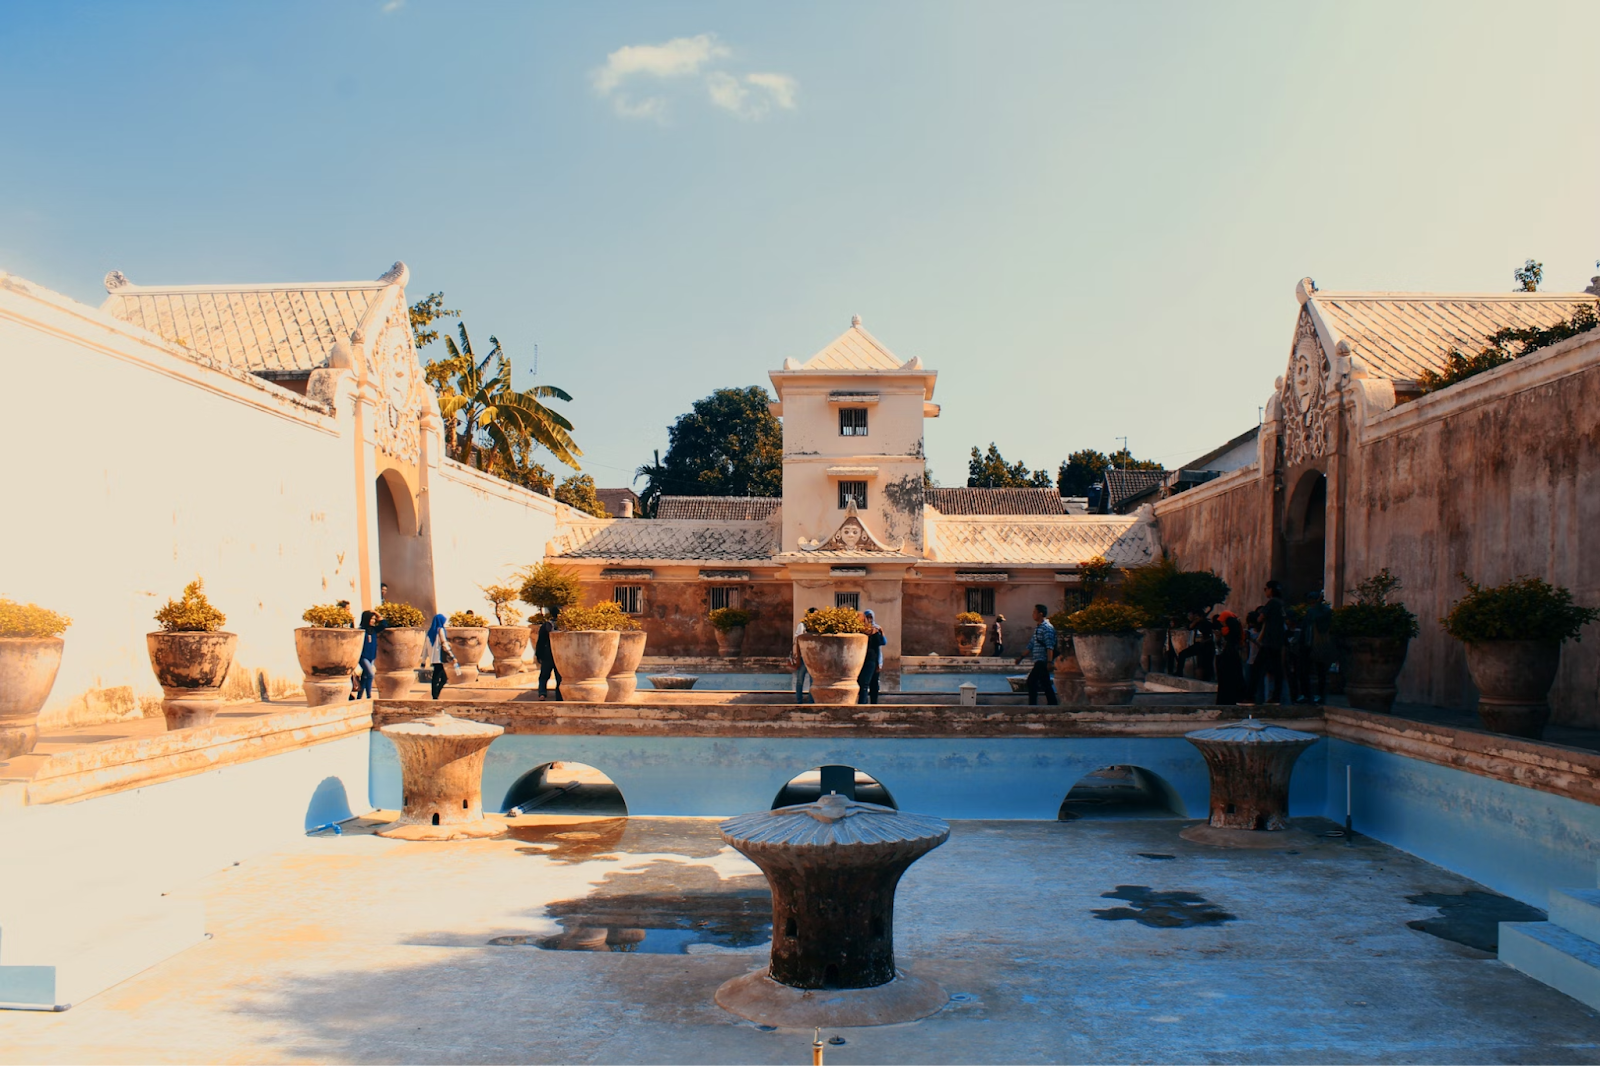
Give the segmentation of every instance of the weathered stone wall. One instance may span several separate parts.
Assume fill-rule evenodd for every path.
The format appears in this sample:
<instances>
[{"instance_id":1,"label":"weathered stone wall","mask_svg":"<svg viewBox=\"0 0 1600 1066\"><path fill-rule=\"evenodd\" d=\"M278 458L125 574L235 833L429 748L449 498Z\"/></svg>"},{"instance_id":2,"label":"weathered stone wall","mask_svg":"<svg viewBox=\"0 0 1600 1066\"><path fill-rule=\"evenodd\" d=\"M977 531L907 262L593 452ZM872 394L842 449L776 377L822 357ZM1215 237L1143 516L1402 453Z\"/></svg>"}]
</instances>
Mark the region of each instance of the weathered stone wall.
<instances>
[{"instance_id":1,"label":"weathered stone wall","mask_svg":"<svg viewBox=\"0 0 1600 1066\"><path fill-rule=\"evenodd\" d=\"M549 497L532 492L447 459L432 473L429 514L432 525L433 566L438 608L447 614L468 608L490 618L493 612L480 587L495 583L516 583L512 576L517 567L539 562L560 518L571 510Z\"/></svg>"},{"instance_id":2,"label":"weathered stone wall","mask_svg":"<svg viewBox=\"0 0 1600 1066\"><path fill-rule=\"evenodd\" d=\"M640 619L647 634L646 656L714 656L718 654L715 628L708 622L710 582L695 580L654 580L644 583L644 612ZM752 620L746 630L742 649L745 656L788 656L793 638L791 582L785 581L757 581L741 584L743 608L752 614ZM588 607L612 599L615 580L584 581L583 603Z\"/></svg>"},{"instance_id":3,"label":"weathered stone wall","mask_svg":"<svg viewBox=\"0 0 1600 1066\"><path fill-rule=\"evenodd\" d=\"M1271 577L1273 504L1271 478L1262 478L1259 466L1248 467L1159 502L1154 506L1162 548L1184 569L1211 569L1227 582L1231 591L1227 607L1242 614L1262 603L1264 583Z\"/></svg>"}]
</instances>

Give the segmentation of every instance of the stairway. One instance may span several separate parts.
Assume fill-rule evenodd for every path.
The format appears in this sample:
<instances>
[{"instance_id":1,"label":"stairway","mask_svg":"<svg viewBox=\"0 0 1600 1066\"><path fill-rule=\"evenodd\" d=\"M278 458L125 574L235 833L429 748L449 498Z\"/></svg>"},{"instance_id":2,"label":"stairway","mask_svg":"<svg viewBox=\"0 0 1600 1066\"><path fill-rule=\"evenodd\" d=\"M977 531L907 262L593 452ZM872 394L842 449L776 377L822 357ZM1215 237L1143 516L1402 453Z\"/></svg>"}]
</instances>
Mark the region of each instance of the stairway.
<instances>
[{"instance_id":1,"label":"stairway","mask_svg":"<svg viewBox=\"0 0 1600 1066\"><path fill-rule=\"evenodd\" d=\"M1593 1008L1600 1009L1600 888L1583 889L1554 889L1550 891L1547 922L1500 922L1498 955L1501 961Z\"/></svg>"}]
</instances>

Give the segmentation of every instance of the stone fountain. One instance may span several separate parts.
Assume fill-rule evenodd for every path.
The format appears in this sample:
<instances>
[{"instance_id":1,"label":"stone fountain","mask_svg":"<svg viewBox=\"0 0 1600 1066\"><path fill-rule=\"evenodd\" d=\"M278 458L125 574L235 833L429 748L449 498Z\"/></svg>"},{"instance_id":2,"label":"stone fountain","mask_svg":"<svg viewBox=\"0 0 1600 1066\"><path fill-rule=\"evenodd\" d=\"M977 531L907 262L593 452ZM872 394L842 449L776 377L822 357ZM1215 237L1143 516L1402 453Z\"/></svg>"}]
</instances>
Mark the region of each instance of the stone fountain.
<instances>
[{"instance_id":1,"label":"stone fountain","mask_svg":"<svg viewBox=\"0 0 1600 1066\"><path fill-rule=\"evenodd\" d=\"M1185 829L1180 835L1199 842L1232 846L1278 846L1295 842L1285 838L1284 831L1301 835L1288 824L1288 793L1293 767L1301 753L1318 739L1314 734L1267 724L1251 717L1242 721L1187 733L1185 737L1201 751L1210 772L1210 811L1208 823Z\"/></svg>"},{"instance_id":2,"label":"stone fountain","mask_svg":"<svg viewBox=\"0 0 1600 1066\"><path fill-rule=\"evenodd\" d=\"M504 825L485 820L482 809L481 781L486 752L493 740L505 731L499 726L463 720L446 714L383 726L380 731L395 744L402 772L403 808L399 818L377 833L381 836L412 840L440 841L494 836L504 831Z\"/></svg>"}]
</instances>

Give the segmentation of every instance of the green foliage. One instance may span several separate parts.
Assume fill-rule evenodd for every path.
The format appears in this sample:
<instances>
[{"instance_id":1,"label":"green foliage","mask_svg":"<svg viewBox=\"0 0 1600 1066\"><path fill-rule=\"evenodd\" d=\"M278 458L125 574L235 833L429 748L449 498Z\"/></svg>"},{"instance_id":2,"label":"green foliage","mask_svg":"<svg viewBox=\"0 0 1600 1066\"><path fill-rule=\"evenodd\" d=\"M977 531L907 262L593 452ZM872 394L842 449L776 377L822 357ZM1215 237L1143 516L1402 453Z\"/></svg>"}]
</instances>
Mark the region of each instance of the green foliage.
<instances>
[{"instance_id":1,"label":"green foliage","mask_svg":"<svg viewBox=\"0 0 1600 1066\"><path fill-rule=\"evenodd\" d=\"M480 628L489 626L489 621L471 610L453 612L448 618L447 623L450 627L469 628Z\"/></svg>"},{"instance_id":2,"label":"green foliage","mask_svg":"<svg viewBox=\"0 0 1600 1066\"><path fill-rule=\"evenodd\" d=\"M725 607L711 611L708 616L709 620L713 626L720 630L725 631L738 627L747 625L751 619L751 613L739 608Z\"/></svg>"},{"instance_id":3,"label":"green foliage","mask_svg":"<svg viewBox=\"0 0 1600 1066\"><path fill-rule=\"evenodd\" d=\"M432 323L439 318L450 317L459 318L461 313L458 309L446 309L443 305L443 294L435 292L411 305L408 311L409 322L414 338L414 346L419 350L440 339L438 331L430 328Z\"/></svg>"},{"instance_id":4,"label":"green foliage","mask_svg":"<svg viewBox=\"0 0 1600 1066\"><path fill-rule=\"evenodd\" d=\"M302 618L309 626L321 628L339 628L354 627L355 619L347 607L335 604L311 606L303 613Z\"/></svg>"},{"instance_id":5,"label":"green foliage","mask_svg":"<svg viewBox=\"0 0 1600 1066\"><path fill-rule=\"evenodd\" d=\"M628 615L613 601L604 601L592 607L567 606L561 609L559 616L560 628L566 631L628 631L641 629L642 625L638 620Z\"/></svg>"},{"instance_id":6,"label":"green foliage","mask_svg":"<svg viewBox=\"0 0 1600 1066\"><path fill-rule=\"evenodd\" d=\"M1542 280L1542 264L1530 258L1526 260L1522 268L1514 270L1514 278L1518 283L1518 291L1535 292Z\"/></svg>"},{"instance_id":7,"label":"green foliage","mask_svg":"<svg viewBox=\"0 0 1600 1066\"><path fill-rule=\"evenodd\" d=\"M520 598L520 586L493 584L487 586L479 586L486 598L491 603L498 625L518 625L517 612L509 606Z\"/></svg>"},{"instance_id":8,"label":"green foliage","mask_svg":"<svg viewBox=\"0 0 1600 1066\"><path fill-rule=\"evenodd\" d=\"M1052 614L1047 618L1057 631L1059 640L1062 636L1068 635L1072 632L1070 623L1071 611L1063 609Z\"/></svg>"},{"instance_id":9,"label":"green foliage","mask_svg":"<svg viewBox=\"0 0 1600 1066\"><path fill-rule=\"evenodd\" d=\"M984 619L982 615L976 612L965 611L958 613L955 617L955 624L984 624Z\"/></svg>"},{"instance_id":10,"label":"green foliage","mask_svg":"<svg viewBox=\"0 0 1600 1066\"><path fill-rule=\"evenodd\" d=\"M822 609L805 615L802 620L807 633L821 635L867 633L867 625L862 615L857 611L844 607Z\"/></svg>"},{"instance_id":11,"label":"green foliage","mask_svg":"<svg viewBox=\"0 0 1600 1066\"><path fill-rule=\"evenodd\" d=\"M1460 578L1468 587L1468 594L1453 604L1441 623L1451 636L1466 643L1506 640L1527 640L1559 643L1569 639L1578 640L1583 626L1600 616L1600 610L1575 605L1569 590L1551 585L1537 577L1523 576L1500 586L1485 589L1461 573Z\"/></svg>"},{"instance_id":12,"label":"green foliage","mask_svg":"<svg viewBox=\"0 0 1600 1066\"><path fill-rule=\"evenodd\" d=\"M971 449L967 487L990 487L997 488L1020 487L1049 487L1052 483L1048 470L1035 470L1030 472L1025 463L1020 461L1010 464L1006 462L995 444L991 442L986 453L981 453L976 445Z\"/></svg>"},{"instance_id":13,"label":"green foliage","mask_svg":"<svg viewBox=\"0 0 1600 1066\"><path fill-rule=\"evenodd\" d=\"M581 585L576 572L549 562L542 562L532 566L525 567L519 572L522 580L518 596L524 603L549 610L563 610L577 605L581 599Z\"/></svg>"},{"instance_id":14,"label":"green foliage","mask_svg":"<svg viewBox=\"0 0 1600 1066\"><path fill-rule=\"evenodd\" d=\"M554 492L554 498L580 511L602 518L611 517L598 497L594 480L589 474L576 474L566 478Z\"/></svg>"},{"instance_id":15,"label":"green foliage","mask_svg":"<svg viewBox=\"0 0 1600 1066\"><path fill-rule=\"evenodd\" d=\"M658 451L653 462L638 468L634 477L648 479L640 496L642 513L653 516L661 495L751 496L776 497L782 494L782 426L769 409L770 395L761 386L719 389L696 403L668 429L669 444L664 461Z\"/></svg>"},{"instance_id":16,"label":"green foliage","mask_svg":"<svg viewBox=\"0 0 1600 1066\"><path fill-rule=\"evenodd\" d=\"M393 603L385 601L375 607L374 612L379 619L386 621L393 627L404 628L420 628L426 626L428 619L420 609L405 603Z\"/></svg>"},{"instance_id":17,"label":"green foliage","mask_svg":"<svg viewBox=\"0 0 1600 1066\"><path fill-rule=\"evenodd\" d=\"M72 623L71 618L31 603L23 604L0 596L0 637L21 637L26 638L59 637Z\"/></svg>"},{"instance_id":18,"label":"green foliage","mask_svg":"<svg viewBox=\"0 0 1600 1066\"><path fill-rule=\"evenodd\" d=\"M1057 485L1059 494L1064 497L1085 497L1090 487L1101 480L1104 471L1111 463L1105 454L1093 449L1084 449L1073 453L1058 468Z\"/></svg>"},{"instance_id":19,"label":"green foliage","mask_svg":"<svg viewBox=\"0 0 1600 1066\"><path fill-rule=\"evenodd\" d=\"M204 595L202 579L198 577L185 587L181 600L169 600L154 616L165 632L210 632L218 630L226 622L226 615L212 606Z\"/></svg>"},{"instance_id":20,"label":"green foliage","mask_svg":"<svg viewBox=\"0 0 1600 1066\"><path fill-rule=\"evenodd\" d=\"M1139 609L1127 604L1101 601L1094 603L1068 616L1066 620L1068 629L1078 635L1108 634L1133 632L1149 624L1149 616Z\"/></svg>"},{"instance_id":21,"label":"green foliage","mask_svg":"<svg viewBox=\"0 0 1600 1066\"><path fill-rule=\"evenodd\" d=\"M1446 355L1446 365L1439 371L1424 371L1417 380L1423 393L1434 392L1538 350L1594 329L1600 324L1600 315L1592 307L1578 309L1571 317L1547 327L1503 328L1488 337L1488 343L1477 352L1469 355L1453 348Z\"/></svg>"},{"instance_id":22,"label":"green foliage","mask_svg":"<svg viewBox=\"0 0 1600 1066\"><path fill-rule=\"evenodd\" d=\"M1091 603L1101 598L1109 588L1116 574L1116 566L1102 555L1097 555L1079 564L1080 593L1087 603Z\"/></svg>"},{"instance_id":23,"label":"green foliage","mask_svg":"<svg viewBox=\"0 0 1600 1066\"><path fill-rule=\"evenodd\" d=\"M1420 633L1417 617L1400 602L1389 602L1389 596L1401 587L1401 581L1384 567L1376 574L1359 583L1353 591L1356 601L1332 610L1331 633L1337 637L1368 637L1394 639L1408 639Z\"/></svg>"},{"instance_id":24,"label":"green foliage","mask_svg":"<svg viewBox=\"0 0 1600 1066\"><path fill-rule=\"evenodd\" d=\"M1169 622L1179 613L1177 588L1182 571L1170 557L1164 556L1155 562L1126 570L1121 588L1122 601L1139 609L1158 622Z\"/></svg>"},{"instance_id":25,"label":"green foliage","mask_svg":"<svg viewBox=\"0 0 1600 1066\"><path fill-rule=\"evenodd\" d=\"M1230 586L1211 570L1196 571L1181 571L1175 583L1175 605L1182 614L1186 615L1191 612L1206 613L1213 607L1225 602L1231 591Z\"/></svg>"}]
</instances>

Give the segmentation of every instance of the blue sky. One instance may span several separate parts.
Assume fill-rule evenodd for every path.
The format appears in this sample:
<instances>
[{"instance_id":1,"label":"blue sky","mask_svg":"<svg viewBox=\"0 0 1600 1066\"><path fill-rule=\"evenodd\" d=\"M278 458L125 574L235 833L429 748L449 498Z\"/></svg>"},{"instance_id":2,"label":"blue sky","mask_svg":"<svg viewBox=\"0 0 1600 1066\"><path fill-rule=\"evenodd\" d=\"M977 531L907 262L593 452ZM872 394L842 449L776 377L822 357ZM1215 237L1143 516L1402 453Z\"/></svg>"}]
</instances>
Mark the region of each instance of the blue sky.
<instances>
[{"instance_id":1,"label":"blue sky","mask_svg":"<svg viewBox=\"0 0 1600 1066\"><path fill-rule=\"evenodd\" d=\"M927 425L931 466L944 484L964 483L966 449L995 440L1007 456L1050 468L1075 448L1117 446L1176 465L1252 425L1287 357L1300 276L1331 289L1506 291L1525 257L1544 261L1547 290L1581 290L1600 259L1600 4L1108 3L509 4L428 2L1 4L0 267L97 305L107 269L148 284L374 278L397 258L411 265L413 295L442 289L481 343L496 333L530 374L537 342L540 382L566 387L588 470L603 485L621 484L666 441L665 425L714 387L758 383L787 356L808 357L859 315L890 349L938 370L943 417Z\"/></svg>"}]
</instances>

